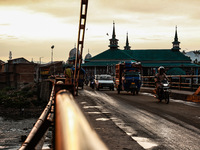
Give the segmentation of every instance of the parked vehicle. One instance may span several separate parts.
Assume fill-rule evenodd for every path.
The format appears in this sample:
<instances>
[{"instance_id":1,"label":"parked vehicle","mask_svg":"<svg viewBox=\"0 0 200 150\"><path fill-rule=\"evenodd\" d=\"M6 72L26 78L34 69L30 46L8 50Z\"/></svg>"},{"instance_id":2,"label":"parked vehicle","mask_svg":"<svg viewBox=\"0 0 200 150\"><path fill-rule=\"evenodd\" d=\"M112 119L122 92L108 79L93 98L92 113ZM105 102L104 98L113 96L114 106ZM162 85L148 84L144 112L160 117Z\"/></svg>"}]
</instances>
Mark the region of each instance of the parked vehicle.
<instances>
[{"instance_id":1,"label":"parked vehicle","mask_svg":"<svg viewBox=\"0 0 200 150\"><path fill-rule=\"evenodd\" d=\"M94 84L95 89L97 90L105 88L109 88L110 90L114 90L114 82L111 75L107 75L106 74L102 75L95 75Z\"/></svg>"},{"instance_id":2,"label":"parked vehicle","mask_svg":"<svg viewBox=\"0 0 200 150\"><path fill-rule=\"evenodd\" d=\"M116 64L116 79L115 84L119 95L120 93L120 91L125 91L130 92L134 95L139 93L141 85L141 77L140 73L141 69L141 63L128 61L129 62L122 62L118 64Z\"/></svg>"},{"instance_id":3,"label":"parked vehicle","mask_svg":"<svg viewBox=\"0 0 200 150\"><path fill-rule=\"evenodd\" d=\"M158 98L160 102L164 99L166 104L168 104L170 99L169 94L170 96L169 83L167 80L165 80L161 82L161 86L162 87L158 88L158 94L157 92Z\"/></svg>"}]
</instances>

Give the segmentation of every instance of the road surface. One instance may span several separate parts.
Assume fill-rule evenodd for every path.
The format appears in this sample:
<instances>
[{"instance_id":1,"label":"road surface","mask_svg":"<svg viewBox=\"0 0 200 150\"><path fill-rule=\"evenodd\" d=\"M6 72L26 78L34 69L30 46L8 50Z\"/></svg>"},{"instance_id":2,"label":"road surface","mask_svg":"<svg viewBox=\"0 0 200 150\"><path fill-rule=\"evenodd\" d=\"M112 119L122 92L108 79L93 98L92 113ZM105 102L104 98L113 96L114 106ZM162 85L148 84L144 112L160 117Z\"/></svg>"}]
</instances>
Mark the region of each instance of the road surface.
<instances>
[{"instance_id":1,"label":"road surface","mask_svg":"<svg viewBox=\"0 0 200 150\"><path fill-rule=\"evenodd\" d=\"M170 100L170 104L166 104L163 102L159 103L153 96L152 94L146 93L141 93L138 95L133 96L129 93L123 91L121 94L117 94L117 91L102 90L98 91L93 90L89 87L85 87L85 89L79 91L79 95L76 98L82 109L85 113L94 128L108 147L110 149L121 149L125 150L134 149L151 149L158 150L156 149L177 150L200 150L200 104L178 100ZM114 134L117 129L125 134ZM107 122L111 122L110 124Z\"/></svg>"}]
</instances>

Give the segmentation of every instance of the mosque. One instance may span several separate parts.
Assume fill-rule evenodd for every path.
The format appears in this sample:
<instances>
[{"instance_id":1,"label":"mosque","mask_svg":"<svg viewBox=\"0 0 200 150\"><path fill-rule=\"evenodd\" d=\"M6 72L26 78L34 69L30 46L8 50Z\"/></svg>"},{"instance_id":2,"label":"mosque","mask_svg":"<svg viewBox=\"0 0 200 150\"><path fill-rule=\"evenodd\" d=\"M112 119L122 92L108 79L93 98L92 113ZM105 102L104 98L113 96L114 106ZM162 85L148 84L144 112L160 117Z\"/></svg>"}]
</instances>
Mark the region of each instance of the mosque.
<instances>
[{"instance_id":1,"label":"mosque","mask_svg":"<svg viewBox=\"0 0 200 150\"><path fill-rule=\"evenodd\" d=\"M101 53L93 57L91 55L88 50L88 54L85 57L84 62L81 66L85 69L86 73L89 77L98 74L110 74L114 76L115 74L115 65L120 62L123 61L132 61L141 62L142 66L142 70L141 74L145 76L155 75L159 66L164 66L166 69L166 73L169 75L197 75L200 66L193 63L189 57L184 55L180 50L180 43L178 39L177 27L176 27L174 40L172 43L172 48L170 49L133 49L129 46L128 33L127 34L126 39L126 43L123 50L118 48L118 41L120 41L116 38L115 27L115 23L113 23L113 29L112 38L108 40L110 41L109 48ZM70 64L74 64L75 60L76 52L76 48L74 48L69 52L69 57L67 62Z\"/></svg>"}]
</instances>

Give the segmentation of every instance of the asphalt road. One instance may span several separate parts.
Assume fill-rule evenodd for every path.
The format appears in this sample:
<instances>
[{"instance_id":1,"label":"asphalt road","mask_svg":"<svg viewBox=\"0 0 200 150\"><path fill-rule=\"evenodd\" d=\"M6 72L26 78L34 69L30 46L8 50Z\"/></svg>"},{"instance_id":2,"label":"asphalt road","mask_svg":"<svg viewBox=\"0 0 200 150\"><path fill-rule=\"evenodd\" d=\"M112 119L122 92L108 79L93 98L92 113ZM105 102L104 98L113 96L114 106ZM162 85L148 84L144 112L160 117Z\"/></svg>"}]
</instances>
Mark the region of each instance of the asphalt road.
<instances>
[{"instance_id":1,"label":"asphalt road","mask_svg":"<svg viewBox=\"0 0 200 150\"><path fill-rule=\"evenodd\" d=\"M129 93L123 91L121 94L117 94L117 91L111 91L105 90L95 91L88 87L85 87L85 89L79 91L79 95L75 98L80 105L81 109L84 111L90 122L96 131L108 147L109 149L116 150L145 149L149 149L184 150L200 150L200 104L178 100L171 99L169 104L165 104L164 102L159 103L151 94L147 93L141 93L138 95L133 96Z\"/></svg>"}]
</instances>

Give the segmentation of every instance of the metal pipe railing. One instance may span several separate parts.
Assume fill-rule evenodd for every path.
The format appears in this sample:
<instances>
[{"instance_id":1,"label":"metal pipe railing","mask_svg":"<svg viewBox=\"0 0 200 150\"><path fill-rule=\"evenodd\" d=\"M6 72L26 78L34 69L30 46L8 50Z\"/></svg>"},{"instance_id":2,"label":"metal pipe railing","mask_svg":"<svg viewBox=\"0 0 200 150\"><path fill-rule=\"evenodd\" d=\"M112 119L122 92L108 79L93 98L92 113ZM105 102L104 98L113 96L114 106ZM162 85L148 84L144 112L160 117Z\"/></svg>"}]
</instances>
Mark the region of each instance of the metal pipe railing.
<instances>
[{"instance_id":1,"label":"metal pipe railing","mask_svg":"<svg viewBox=\"0 0 200 150\"><path fill-rule=\"evenodd\" d=\"M55 119L55 149L58 150L107 150L107 148L103 142L100 139L96 133L91 127L83 114L76 103L73 97L70 93L65 90L59 91L56 96L56 100L55 105L56 106L55 113L56 118Z\"/></svg>"},{"instance_id":2,"label":"metal pipe railing","mask_svg":"<svg viewBox=\"0 0 200 150\"><path fill-rule=\"evenodd\" d=\"M46 107L41 115L35 124L25 141L22 145L20 149L18 150L31 150L35 149L35 148L47 130L51 123L51 121L47 119L50 111L51 111L52 104L54 95L54 87L53 85L52 91L50 97L50 99Z\"/></svg>"}]
</instances>

